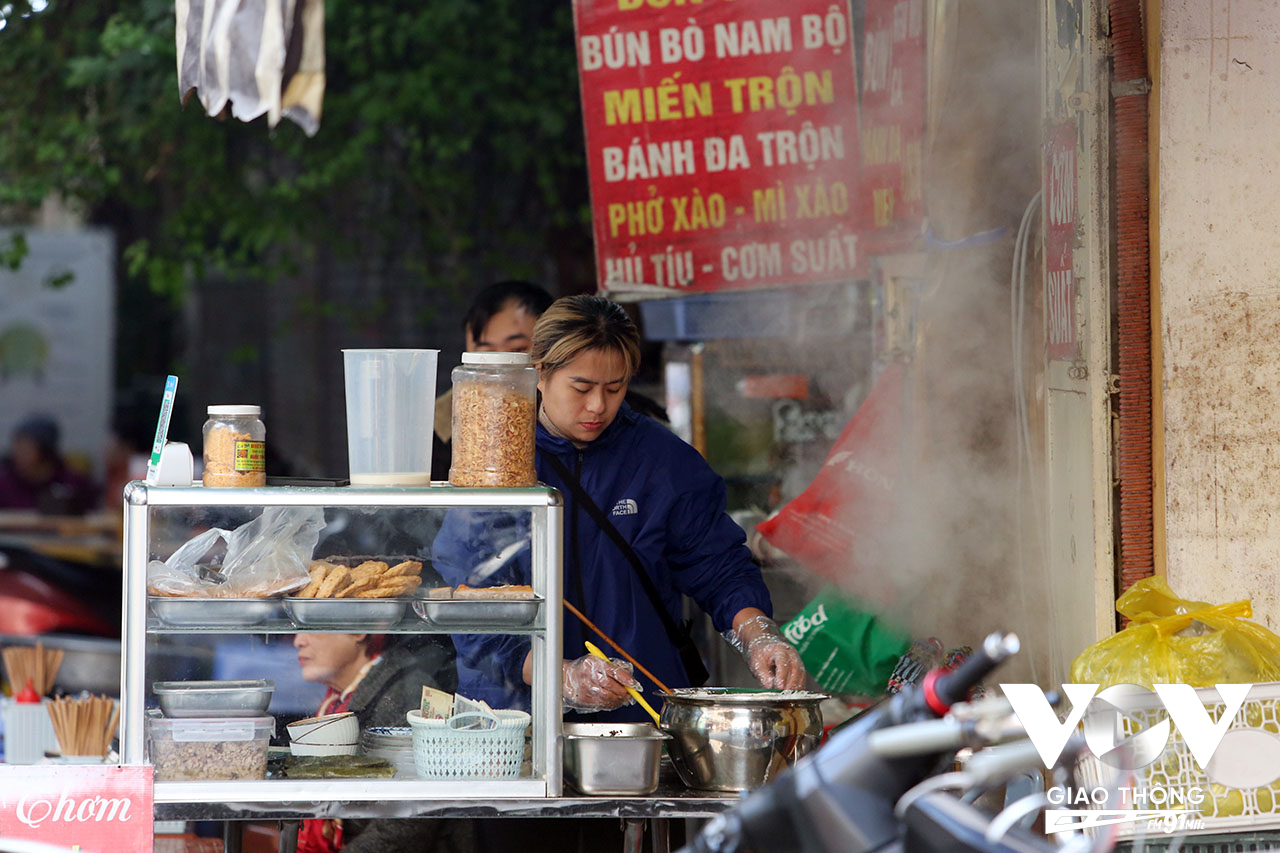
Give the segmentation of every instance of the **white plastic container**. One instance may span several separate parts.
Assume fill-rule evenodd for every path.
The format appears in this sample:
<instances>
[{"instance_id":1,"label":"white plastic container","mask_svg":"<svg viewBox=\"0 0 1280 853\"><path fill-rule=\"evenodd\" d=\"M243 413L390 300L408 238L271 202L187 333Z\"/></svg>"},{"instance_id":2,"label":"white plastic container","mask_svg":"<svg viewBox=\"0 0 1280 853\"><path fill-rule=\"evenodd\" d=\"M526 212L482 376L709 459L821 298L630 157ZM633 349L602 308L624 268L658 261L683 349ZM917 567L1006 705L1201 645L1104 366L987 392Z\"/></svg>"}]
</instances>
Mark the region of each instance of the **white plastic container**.
<instances>
[{"instance_id":1,"label":"white plastic container","mask_svg":"<svg viewBox=\"0 0 1280 853\"><path fill-rule=\"evenodd\" d=\"M4 736L4 759L7 764L34 764L42 761L46 751L58 753L59 747L45 701L34 703L15 702L11 699L0 699L0 713L2 717Z\"/></svg>"},{"instance_id":2,"label":"white plastic container","mask_svg":"<svg viewBox=\"0 0 1280 853\"><path fill-rule=\"evenodd\" d=\"M1280 682L1254 684L1245 701L1229 725L1207 769L1200 768L1180 731L1173 725L1165 751L1154 762L1137 769L1132 780L1087 752L1078 763L1079 786L1089 790L1102 787L1114 792L1121 785L1134 789L1117 804L1088 804L1083 807L1115 811L1148 809L1165 812L1170 825L1191 835L1270 831L1280 828L1280 737ZM1148 838L1160 837L1163 820L1157 819L1152 827L1149 820L1120 823L1116 828L1118 837L1125 840L1145 831ZM1154 693L1147 705L1132 715L1147 728L1169 717ZM1223 703L1215 688L1198 688L1196 694L1215 724L1220 719ZM1126 739L1139 731L1134 719L1122 719L1122 732ZM1244 752L1236 747L1241 731L1253 736ZM1241 778L1260 774L1251 787L1239 787ZM1184 809L1182 802L1194 803Z\"/></svg>"},{"instance_id":3,"label":"white plastic container","mask_svg":"<svg viewBox=\"0 0 1280 853\"><path fill-rule=\"evenodd\" d=\"M430 349L343 349L346 398L350 482L354 485L389 486L429 486L434 424L436 379L439 350Z\"/></svg>"},{"instance_id":4,"label":"white plastic container","mask_svg":"<svg viewBox=\"0 0 1280 853\"><path fill-rule=\"evenodd\" d=\"M155 780L161 781L244 780L265 778L270 737L274 730L274 717L264 717L171 719L155 717L148 719L149 758L155 769Z\"/></svg>"}]
</instances>

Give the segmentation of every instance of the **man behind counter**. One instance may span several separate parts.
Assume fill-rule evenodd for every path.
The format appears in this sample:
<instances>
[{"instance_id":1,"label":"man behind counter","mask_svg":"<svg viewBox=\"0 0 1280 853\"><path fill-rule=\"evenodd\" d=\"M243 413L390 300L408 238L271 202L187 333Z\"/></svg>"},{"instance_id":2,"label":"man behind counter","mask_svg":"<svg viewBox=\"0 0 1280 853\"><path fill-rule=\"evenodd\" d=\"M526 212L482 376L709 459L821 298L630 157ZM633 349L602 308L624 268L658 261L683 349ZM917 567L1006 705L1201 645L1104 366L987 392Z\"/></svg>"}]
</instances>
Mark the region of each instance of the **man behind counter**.
<instances>
[{"instance_id":1,"label":"man behind counter","mask_svg":"<svg viewBox=\"0 0 1280 853\"><path fill-rule=\"evenodd\" d=\"M640 333L622 307L596 296L562 298L542 314L535 327L530 355L539 372L540 403L536 439L538 481L560 488L564 496L564 595L668 684L678 688L694 683L694 668L677 643L683 595L693 598L745 657L763 687L799 688L806 678L801 660L770 618L771 602L760 571L751 561L742 532L725 514L725 484L693 448L652 420L638 415L624 399L640 362ZM602 662L584 652L585 629L571 619L564 624L561 692L569 718L617 722L647 719L625 690L641 679L614 661ZM519 635L453 635L458 652L459 692L497 708L529 708L531 701L532 666L528 639ZM527 514L459 509L448 512L433 545L433 567L452 585L477 583L471 572L499 549L498 532L516 542L529 534ZM620 848L618 821L542 818L483 821L477 828L481 849L584 853ZM531 583L527 548L484 576L488 585ZM586 510L587 504L606 508L607 516ZM650 681L644 688L654 696L658 688Z\"/></svg>"},{"instance_id":2,"label":"man behind counter","mask_svg":"<svg viewBox=\"0 0 1280 853\"><path fill-rule=\"evenodd\" d=\"M553 297L539 285L519 280L507 280L490 285L477 294L463 318L466 352L529 352L536 320L553 303ZM447 481L451 462L452 395L451 389L438 397L435 411L431 474L432 481Z\"/></svg>"},{"instance_id":3,"label":"man behind counter","mask_svg":"<svg viewBox=\"0 0 1280 853\"><path fill-rule=\"evenodd\" d=\"M536 320L555 302L553 296L537 284L519 280L509 280L489 285L477 294L464 316L463 323L466 350L472 352L530 352ZM452 389L438 396L435 410L431 475L433 481L447 481L451 462ZM658 403L633 389L627 388L626 403L637 412L664 423L669 420L666 410Z\"/></svg>"}]
</instances>

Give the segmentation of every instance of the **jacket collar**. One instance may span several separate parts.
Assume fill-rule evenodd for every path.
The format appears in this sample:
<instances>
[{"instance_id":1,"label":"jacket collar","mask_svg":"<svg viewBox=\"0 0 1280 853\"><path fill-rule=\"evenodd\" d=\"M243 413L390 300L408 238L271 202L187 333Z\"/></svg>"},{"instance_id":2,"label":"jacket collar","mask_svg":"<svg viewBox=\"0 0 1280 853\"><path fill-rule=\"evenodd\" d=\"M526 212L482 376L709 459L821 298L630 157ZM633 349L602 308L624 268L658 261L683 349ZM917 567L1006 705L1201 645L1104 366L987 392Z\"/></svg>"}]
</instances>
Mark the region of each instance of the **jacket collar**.
<instances>
[{"instance_id":1,"label":"jacket collar","mask_svg":"<svg viewBox=\"0 0 1280 853\"><path fill-rule=\"evenodd\" d=\"M617 442L622 434L635 423L639 415L624 401L612 423L603 431L599 437L582 448L583 453L594 453ZM561 456L571 456L579 451L569 439L554 435L539 422L536 429L536 444L539 449Z\"/></svg>"}]
</instances>

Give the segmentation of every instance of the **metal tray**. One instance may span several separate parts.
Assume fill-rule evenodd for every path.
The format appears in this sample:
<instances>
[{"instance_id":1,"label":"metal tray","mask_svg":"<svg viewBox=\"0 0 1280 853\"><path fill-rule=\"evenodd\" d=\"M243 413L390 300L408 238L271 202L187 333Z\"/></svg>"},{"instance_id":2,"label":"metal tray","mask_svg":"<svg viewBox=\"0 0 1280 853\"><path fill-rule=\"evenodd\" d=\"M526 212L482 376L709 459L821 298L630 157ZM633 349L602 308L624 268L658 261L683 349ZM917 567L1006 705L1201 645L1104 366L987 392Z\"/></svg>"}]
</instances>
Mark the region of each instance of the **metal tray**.
<instances>
[{"instance_id":1,"label":"metal tray","mask_svg":"<svg viewBox=\"0 0 1280 853\"><path fill-rule=\"evenodd\" d=\"M263 598L226 598L153 596L148 599L151 609L162 622L175 627L240 627L256 625L278 613L278 600Z\"/></svg>"},{"instance_id":2,"label":"metal tray","mask_svg":"<svg viewBox=\"0 0 1280 853\"><path fill-rule=\"evenodd\" d=\"M390 627L402 619L408 602L402 598L370 599L349 598L345 599L295 598L284 598L284 609L298 626L368 628Z\"/></svg>"},{"instance_id":3,"label":"metal tray","mask_svg":"<svg viewBox=\"0 0 1280 853\"><path fill-rule=\"evenodd\" d=\"M646 723L564 723L563 727L564 741L564 768L567 780L581 792L588 795L605 795L636 796L651 793L657 788L659 779L659 763L664 742L671 739L670 735Z\"/></svg>"},{"instance_id":4,"label":"metal tray","mask_svg":"<svg viewBox=\"0 0 1280 853\"><path fill-rule=\"evenodd\" d=\"M542 598L524 599L440 599L416 598L413 602L413 610L423 620L436 626L451 627L525 626L535 620L542 602Z\"/></svg>"},{"instance_id":5,"label":"metal tray","mask_svg":"<svg viewBox=\"0 0 1280 853\"><path fill-rule=\"evenodd\" d=\"M274 681L267 679L251 680L154 682L153 691L162 712L168 718L201 717L258 717L266 714L274 689Z\"/></svg>"}]
</instances>

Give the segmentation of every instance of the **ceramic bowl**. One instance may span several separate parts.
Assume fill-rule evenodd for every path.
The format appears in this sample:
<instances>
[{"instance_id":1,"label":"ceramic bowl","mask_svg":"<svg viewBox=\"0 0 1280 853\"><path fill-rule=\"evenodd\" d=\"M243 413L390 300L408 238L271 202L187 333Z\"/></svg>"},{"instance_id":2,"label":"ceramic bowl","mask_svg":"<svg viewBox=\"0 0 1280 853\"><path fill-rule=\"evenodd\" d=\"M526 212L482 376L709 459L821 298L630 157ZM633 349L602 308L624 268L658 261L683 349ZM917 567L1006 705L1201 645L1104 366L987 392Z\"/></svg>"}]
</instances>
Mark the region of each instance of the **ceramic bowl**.
<instances>
[{"instance_id":1,"label":"ceramic bowl","mask_svg":"<svg viewBox=\"0 0 1280 853\"><path fill-rule=\"evenodd\" d=\"M353 754L357 751L360 738L359 723L354 713L345 712L303 719L287 725L291 748L296 755L308 754L312 755L329 754ZM300 752L295 748L299 746L309 748L337 747L350 748L350 752Z\"/></svg>"},{"instance_id":2,"label":"ceramic bowl","mask_svg":"<svg viewBox=\"0 0 1280 853\"><path fill-rule=\"evenodd\" d=\"M290 753L295 756L323 756L346 755L359 755L359 744L337 744L327 745L290 742Z\"/></svg>"}]
</instances>

